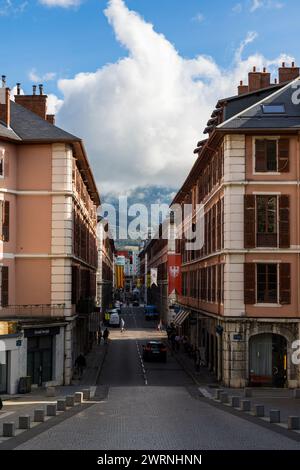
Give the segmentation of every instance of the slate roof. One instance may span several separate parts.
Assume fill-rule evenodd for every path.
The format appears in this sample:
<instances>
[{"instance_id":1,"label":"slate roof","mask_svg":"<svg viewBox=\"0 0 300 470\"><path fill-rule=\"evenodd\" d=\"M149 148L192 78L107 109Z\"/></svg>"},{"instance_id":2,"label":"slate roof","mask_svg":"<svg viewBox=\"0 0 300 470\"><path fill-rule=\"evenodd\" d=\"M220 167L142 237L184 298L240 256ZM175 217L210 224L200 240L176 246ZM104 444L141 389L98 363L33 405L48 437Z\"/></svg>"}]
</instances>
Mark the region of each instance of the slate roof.
<instances>
[{"instance_id":1,"label":"slate roof","mask_svg":"<svg viewBox=\"0 0 300 470\"><path fill-rule=\"evenodd\" d=\"M239 130L243 131L249 129L275 129L273 130L293 129L297 130L300 129L300 104L293 104L292 95L296 89L294 85L300 84L300 77L270 95L264 98L255 104L250 106L246 109L236 114L217 126L217 129L222 130ZM285 109L285 113L272 113L268 114L264 113L262 105L266 105L268 104L277 104L284 105Z\"/></svg>"},{"instance_id":2,"label":"slate roof","mask_svg":"<svg viewBox=\"0 0 300 470\"><path fill-rule=\"evenodd\" d=\"M10 102L11 108L11 117L10 128L7 128L0 123L0 137L2 137L18 141L29 142L69 142L80 141L81 139L65 131L43 119L34 113L28 110L24 107L12 101Z\"/></svg>"}]
</instances>

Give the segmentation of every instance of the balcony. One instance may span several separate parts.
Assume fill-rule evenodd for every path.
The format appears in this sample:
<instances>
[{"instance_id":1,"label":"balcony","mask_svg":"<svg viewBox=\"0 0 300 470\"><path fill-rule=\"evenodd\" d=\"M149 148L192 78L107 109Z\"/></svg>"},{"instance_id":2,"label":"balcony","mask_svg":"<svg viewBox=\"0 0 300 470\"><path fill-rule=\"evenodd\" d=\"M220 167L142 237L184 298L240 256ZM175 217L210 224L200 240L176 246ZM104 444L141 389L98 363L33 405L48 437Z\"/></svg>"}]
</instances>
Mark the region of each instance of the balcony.
<instances>
[{"instance_id":1,"label":"balcony","mask_svg":"<svg viewBox=\"0 0 300 470\"><path fill-rule=\"evenodd\" d=\"M40 304L36 305L10 305L6 307L0 307L0 320L10 318L50 318L64 317L65 309L65 304Z\"/></svg>"}]
</instances>

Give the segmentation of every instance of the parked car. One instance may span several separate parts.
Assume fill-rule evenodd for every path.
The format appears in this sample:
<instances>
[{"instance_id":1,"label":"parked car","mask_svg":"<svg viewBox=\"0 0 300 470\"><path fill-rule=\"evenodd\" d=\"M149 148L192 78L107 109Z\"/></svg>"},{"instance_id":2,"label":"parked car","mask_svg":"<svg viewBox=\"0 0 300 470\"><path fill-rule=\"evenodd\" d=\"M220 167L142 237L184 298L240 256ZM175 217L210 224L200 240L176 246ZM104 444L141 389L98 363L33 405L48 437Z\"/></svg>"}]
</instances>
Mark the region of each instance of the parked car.
<instances>
[{"instance_id":1,"label":"parked car","mask_svg":"<svg viewBox=\"0 0 300 470\"><path fill-rule=\"evenodd\" d=\"M146 361L157 361L166 362L167 358L167 350L166 346L163 342L157 341L151 341L147 343L147 344L143 346L143 360Z\"/></svg>"},{"instance_id":2,"label":"parked car","mask_svg":"<svg viewBox=\"0 0 300 470\"><path fill-rule=\"evenodd\" d=\"M146 305L144 308L145 315L145 319L148 321L149 320L156 320L159 318L159 314L157 311L156 306L152 305Z\"/></svg>"},{"instance_id":3,"label":"parked car","mask_svg":"<svg viewBox=\"0 0 300 470\"><path fill-rule=\"evenodd\" d=\"M114 309L109 312L110 313L109 326L115 327L119 327L120 325L120 317L117 309Z\"/></svg>"},{"instance_id":4,"label":"parked car","mask_svg":"<svg viewBox=\"0 0 300 470\"><path fill-rule=\"evenodd\" d=\"M134 300L132 305L135 307L138 307L139 305L139 301L138 300Z\"/></svg>"}]
</instances>

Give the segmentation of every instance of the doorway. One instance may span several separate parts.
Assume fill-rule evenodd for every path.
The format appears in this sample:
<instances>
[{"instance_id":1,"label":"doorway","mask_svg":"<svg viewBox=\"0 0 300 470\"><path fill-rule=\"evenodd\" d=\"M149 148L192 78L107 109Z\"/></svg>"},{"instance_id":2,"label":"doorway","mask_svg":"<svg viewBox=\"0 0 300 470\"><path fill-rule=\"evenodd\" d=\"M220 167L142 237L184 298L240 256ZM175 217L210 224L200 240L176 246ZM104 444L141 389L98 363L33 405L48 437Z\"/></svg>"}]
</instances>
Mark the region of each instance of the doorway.
<instances>
[{"instance_id":1,"label":"doorway","mask_svg":"<svg viewBox=\"0 0 300 470\"><path fill-rule=\"evenodd\" d=\"M0 351L0 393L7 393L8 371L8 352L6 351Z\"/></svg>"},{"instance_id":2,"label":"doorway","mask_svg":"<svg viewBox=\"0 0 300 470\"><path fill-rule=\"evenodd\" d=\"M250 380L250 385L257 386L263 386L284 387L287 380L287 341L282 335L267 333L253 336L250 340L249 354Z\"/></svg>"},{"instance_id":3,"label":"doorway","mask_svg":"<svg viewBox=\"0 0 300 470\"><path fill-rule=\"evenodd\" d=\"M45 382L52 380L52 371L53 367L52 360L52 336L44 336L39 337L32 337L28 338L28 347L27 368L27 372L28 376L31 376L32 384L40 386Z\"/></svg>"}]
</instances>

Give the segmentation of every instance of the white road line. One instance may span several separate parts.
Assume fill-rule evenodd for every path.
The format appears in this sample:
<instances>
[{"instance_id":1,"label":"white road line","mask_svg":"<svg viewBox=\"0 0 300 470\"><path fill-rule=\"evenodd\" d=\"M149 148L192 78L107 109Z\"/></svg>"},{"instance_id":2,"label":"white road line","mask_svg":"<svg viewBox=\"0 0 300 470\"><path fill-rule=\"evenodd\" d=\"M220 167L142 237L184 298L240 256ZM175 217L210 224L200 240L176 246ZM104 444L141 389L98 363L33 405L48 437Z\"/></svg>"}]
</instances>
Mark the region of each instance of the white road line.
<instances>
[{"instance_id":1,"label":"white road line","mask_svg":"<svg viewBox=\"0 0 300 470\"><path fill-rule=\"evenodd\" d=\"M205 397L210 399L212 398L212 394L205 388L203 387L199 387L198 389L201 394Z\"/></svg>"}]
</instances>

